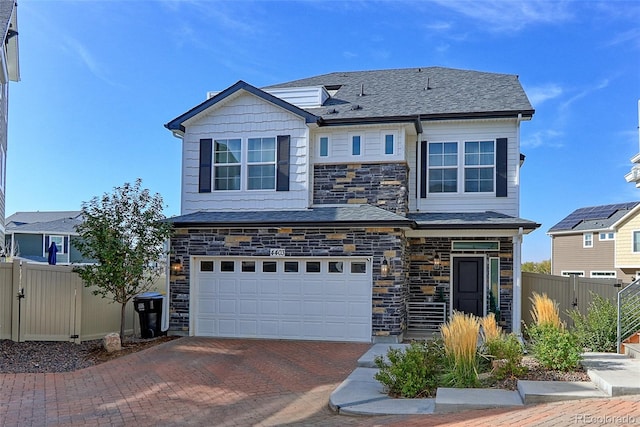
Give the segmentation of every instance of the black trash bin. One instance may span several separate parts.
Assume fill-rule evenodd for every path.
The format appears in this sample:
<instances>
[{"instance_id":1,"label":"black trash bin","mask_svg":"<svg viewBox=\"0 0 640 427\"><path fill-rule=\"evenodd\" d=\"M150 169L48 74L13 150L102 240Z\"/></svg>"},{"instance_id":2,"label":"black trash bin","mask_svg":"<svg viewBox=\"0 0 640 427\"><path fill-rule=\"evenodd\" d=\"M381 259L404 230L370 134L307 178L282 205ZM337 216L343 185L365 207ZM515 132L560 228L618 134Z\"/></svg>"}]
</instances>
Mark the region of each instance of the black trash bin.
<instances>
[{"instance_id":1,"label":"black trash bin","mask_svg":"<svg viewBox=\"0 0 640 427\"><path fill-rule=\"evenodd\" d=\"M163 295L157 292L145 292L134 297L134 310L139 313L139 319L141 334L141 338L151 338L163 335L166 333L162 331L162 319L163 303L164 299Z\"/></svg>"}]
</instances>

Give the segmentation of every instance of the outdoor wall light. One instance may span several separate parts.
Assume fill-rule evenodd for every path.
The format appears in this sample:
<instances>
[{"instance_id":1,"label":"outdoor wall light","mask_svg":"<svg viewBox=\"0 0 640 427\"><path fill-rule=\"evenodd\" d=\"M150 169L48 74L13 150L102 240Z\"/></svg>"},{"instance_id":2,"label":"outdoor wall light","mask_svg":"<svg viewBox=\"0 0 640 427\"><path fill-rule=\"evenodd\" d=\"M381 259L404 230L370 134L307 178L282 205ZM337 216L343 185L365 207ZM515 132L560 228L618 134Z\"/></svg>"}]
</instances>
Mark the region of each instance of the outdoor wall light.
<instances>
[{"instance_id":1,"label":"outdoor wall light","mask_svg":"<svg viewBox=\"0 0 640 427\"><path fill-rule=\"evenodd\" d=\"M182 269L182 264L180 260L178 260L171 263L171 271L174 273L179 273Z\"/></svg>"},{"instance_id":2,"label":"outdoor wall light","mask_svg":"<svg viewBox=\"0 0 640 427\"><path fill-rule=\"evenodd\" d=\"M381 265L381 275L384 276L388 276L390 272L390 266L388 260L385 258L383 258Z\"/></svg>"},{"instance_id":3,"label":"outdoor wall light","mask_svg":"<svg viewBox=\"0 0 640 427\"><path fill-rule=\"evenodd\" d=\"M440 270L441 268L441 259L439 255L439 254L436 253L433 257L433 269L436 270Z\"/></svg>"}]
</instances>

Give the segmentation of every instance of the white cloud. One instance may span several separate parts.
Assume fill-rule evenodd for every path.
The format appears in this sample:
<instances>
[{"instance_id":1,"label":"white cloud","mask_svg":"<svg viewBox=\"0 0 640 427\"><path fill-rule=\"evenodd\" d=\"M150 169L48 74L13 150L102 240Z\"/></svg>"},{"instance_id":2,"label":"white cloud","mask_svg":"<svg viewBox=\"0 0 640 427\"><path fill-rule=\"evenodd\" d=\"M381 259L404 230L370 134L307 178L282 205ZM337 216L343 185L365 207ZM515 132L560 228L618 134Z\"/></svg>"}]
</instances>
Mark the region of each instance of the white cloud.
<instances>
[{"instance_id":1,"label":"white cloud","mask_svg":"<svg viewBox=\"0 0 640 427\"><path fill-rule=\"evenodd\" d=\"M79 58L82 64L87 67L90 72L97 78L113 86L123 86L115 82L108 77L108 72L96 59L90 50L85 47L79 40L69 36L63 36L61 45L62 49L66 51L73 56Z\"/></svg>"},{"instance_id":2,"label":"white cloud","mask_svg":"<svg viewBox=\"0 0 640 427\"><path fill-rule=\"evenodd\" d=\"M440 0L432 0L440 6L453 10L458 13L490 25L486 29L492 31L511 31L518 30L534 24L543 23L557 23L569 20L573 17L569 11L569 1L538 1L532 2L496 0L470 1Z\"/></svg>"},{"instance_id":3,"label":"white cloud","mask_svg":"<svg viewBox=\"0 0 640 427\"><path fill-rule=\"evenodd\" d=\"M531 88L526 91L529 98L534 107L536 107L548 100L556 98L563 94L563 88L557 84L551 83L540 86Z\"/></svg>"},{"instance_id":4,"label":"white cloud","mask_svg":"<svg viewBox=\"0 0 640 427\"><path fill-rule=\"evenodd\" d=\"M562 132L551 129L547 129L533 133L529 136L524 137L521 142L521 148L528 148L532 149L544 146L558 148L564 145L561 140L564 134Z\"/></svg>"}]
</instances>

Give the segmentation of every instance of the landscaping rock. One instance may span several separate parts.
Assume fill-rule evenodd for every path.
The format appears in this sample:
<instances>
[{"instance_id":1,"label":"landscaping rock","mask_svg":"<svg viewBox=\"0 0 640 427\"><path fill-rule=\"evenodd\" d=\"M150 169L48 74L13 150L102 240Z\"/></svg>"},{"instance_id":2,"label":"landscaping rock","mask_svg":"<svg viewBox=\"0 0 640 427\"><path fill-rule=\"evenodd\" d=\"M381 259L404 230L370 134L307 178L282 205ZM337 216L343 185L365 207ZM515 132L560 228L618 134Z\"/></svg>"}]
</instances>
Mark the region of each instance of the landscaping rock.
<instances>
[{"instance_id":1,"label":"landscaping rock","mask_svg":"<svg viewBox=\"0 0 640 427\"><path fill-rule=\"evenodd\" d=\"M111 333L106 335L103 339L103 346L106 351L110 353L121 350L122 349L120 337L118 333Z\"/></svg>"}]
</instances>

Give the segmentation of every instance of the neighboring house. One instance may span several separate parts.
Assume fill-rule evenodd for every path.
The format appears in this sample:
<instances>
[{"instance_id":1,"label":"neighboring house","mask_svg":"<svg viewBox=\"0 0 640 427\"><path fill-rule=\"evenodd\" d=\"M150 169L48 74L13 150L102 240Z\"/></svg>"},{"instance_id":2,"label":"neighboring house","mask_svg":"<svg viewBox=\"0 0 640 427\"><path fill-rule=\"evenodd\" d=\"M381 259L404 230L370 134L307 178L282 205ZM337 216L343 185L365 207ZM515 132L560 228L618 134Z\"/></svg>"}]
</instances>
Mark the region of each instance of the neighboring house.
<instances>
[{"instance_id":1,"label":"neighboring house","mask_svg":"<svg viewBox=\"0 0 640 427\"><path fill-rule=\"evenodd\" d=\"M618 279L627 284L640 275L640 202L623 203L588 207L577 209L550 229L547 234L551 237L552 247L551 265L552 274L567 276L574 274L581 277Z\"/></svg>"},{"instance_id":2,"label":"neighboring house","mask_svg":"<svg viewBox=\"0 0 640 427\"><path fill-rule=\"evenodd\" d=\"M19 81L18 45L17 8L15 0L0 0L0 33L4 41L3 45L3 49L0 49L0 242L4 242L5 230L5 221L6 173L8 142L7 141L8 115L8 91L9 81Z\"/></svg>"},{"instance_id":3,"label":"neighboring house","mask_svg":"<svg viewBox=\"0 0 640 427\"><path fill-rule=\"evenodd\" d=\"M57 264L65 264L89 262L85 260L75 247L74 242L78 237L75 227L82 222L81 217L81 211L50 211L48 212L17 212L6 219L6 245L20 258L33 262L48 263L48 249L51 243L55 242L58 250L57 255Z\"/></svg>"},{"instance_id":4,"label":"neighboring house","mask_svg":"<svg viewBox=\"0 0 640 427\"><path fill-rule=\"evenodd\" d=\"M171 240L170 333L206 336L356 341L399 342L420 316L443 323L454 309L482 316L494 310L508 330L520 331L520 273L522 237L540 225L520 217L520 124L535 114L517 76L435 67L390 70L332 73L258 89L242 80L222 91L209 93L207 100L164 125L182 140L182 184L181 215L170 219L176 229Z\"/></svg>"}]
</instances>

